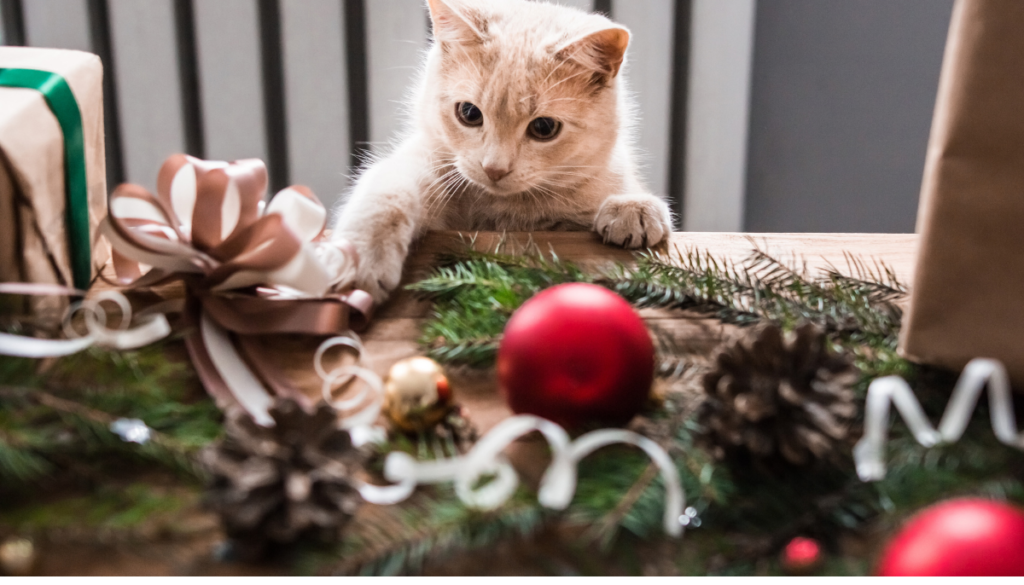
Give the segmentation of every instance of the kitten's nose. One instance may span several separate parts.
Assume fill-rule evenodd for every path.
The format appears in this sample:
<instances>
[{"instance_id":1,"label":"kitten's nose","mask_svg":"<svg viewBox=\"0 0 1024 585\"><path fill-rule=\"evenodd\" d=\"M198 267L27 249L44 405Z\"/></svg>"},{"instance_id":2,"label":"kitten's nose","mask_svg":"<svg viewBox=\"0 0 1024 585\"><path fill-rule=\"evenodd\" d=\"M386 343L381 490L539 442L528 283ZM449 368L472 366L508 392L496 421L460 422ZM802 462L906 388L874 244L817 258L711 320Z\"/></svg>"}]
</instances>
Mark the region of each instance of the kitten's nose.
<instances>
[{"instance_id":1,"label":"kitten's nose","mask_svg":"<svg viewBox=\"0 0 1024 585\"><path fill-rule=\"evenodd\" d=\"M486 174L494 183L499 181L510 173L511 169L493 166L484 166L483 168Z\"/></svg>"}]
</instances>

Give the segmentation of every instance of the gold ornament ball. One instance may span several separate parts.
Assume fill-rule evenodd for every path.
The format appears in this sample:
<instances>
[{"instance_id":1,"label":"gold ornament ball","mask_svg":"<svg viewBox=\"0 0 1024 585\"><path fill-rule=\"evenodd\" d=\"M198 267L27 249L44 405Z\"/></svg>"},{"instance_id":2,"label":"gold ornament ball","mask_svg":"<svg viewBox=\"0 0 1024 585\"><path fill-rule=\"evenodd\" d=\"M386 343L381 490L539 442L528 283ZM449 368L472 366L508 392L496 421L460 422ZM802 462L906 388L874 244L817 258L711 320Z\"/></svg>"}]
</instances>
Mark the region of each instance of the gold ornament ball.
<instances>
[{"instance_id":1,"label":"gold ornament ball","mask_svg":"<svg viewBox=\"0 0 1024 585\"><path fill-rule=\"evenodd\" d=\"M451 392L448 380L441 366L433 360L425 357L414 357L402 360L394 364L390 370L385 383L385 413L398 427L406 431L423 432L433 427L443 419L449 410L451 398Z\"/></svg>"},{"instance_id":2,"label":"gold ornament ball","mask_svg":"<svg viewBox=\"0 0 1024 585\"><path fill-rule=\"evenodd\" d=\"M7 540L0 544L0 567L6 575L13 576L27 576L32 574L36 562L37 556L33 543L29 539L15 537Z\"/></svg>"}]
</instances>

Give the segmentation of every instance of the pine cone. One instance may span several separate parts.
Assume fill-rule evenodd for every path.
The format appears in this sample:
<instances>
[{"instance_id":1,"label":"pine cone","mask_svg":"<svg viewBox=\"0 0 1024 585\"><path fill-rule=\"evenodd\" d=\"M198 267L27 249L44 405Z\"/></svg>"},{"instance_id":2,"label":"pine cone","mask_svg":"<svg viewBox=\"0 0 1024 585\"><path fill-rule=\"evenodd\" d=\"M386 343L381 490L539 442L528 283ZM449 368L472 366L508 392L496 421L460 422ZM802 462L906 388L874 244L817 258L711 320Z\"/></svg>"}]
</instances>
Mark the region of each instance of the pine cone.
<instances>
[{"instance_id":1,"label":"pine cone","mask_svg":"<svg viewBox=\"0 0 1024 585\"><path fill-rule=\"evenodd\" d=\"M479 439L477 429L472 424L468 417L466 409L458 405L453 405L443 420L435 427L434 433L440 440L453 444L459 453L467 453Z\"/></svg>"},{"instance_id":2,"label":"pine cone","mask_svg":"<svg viewBox=\"0 0 1024 585\"><path fill-rule=\"evenodd\" d=\"M740 341L718 355L716 368L704 376L703 383L706 399L698 418L704 429L703 439L712 445L717 457L722 458L737 451L746 451L760 458L771 458L778 455L790 463L800 465L819 459L832 459L844 451L845 442L852 436L850 427L858 411L852 386L858 380L858 372L848 357L830 352L826 335L814 324L805 324L785 339L777 326L768 326L751 335L752 342Z\"/></svg>"},{"instance_id":3,"label":"pine cone","mask_svg":"<svg viewBox=\"0 0 1024 585\"><path fill-rule=\"evenodd\" d=\"M259 426L244 412L228 413L225 437L202 451L201 460L213 479L206 492L206 505L219 514L228 536L243 547L240 552L248 557L259 556L268 542L287 543L310 533L327 540L337 539L341 529L354 514L362 500L350 480L362 466L368 454L353 447L348 431L337 429L337 416L333 408L323 402L313 414L308 414L293 400L279 400L269 412L277 425L268 428Z\"/></svg>"}]
</instances>

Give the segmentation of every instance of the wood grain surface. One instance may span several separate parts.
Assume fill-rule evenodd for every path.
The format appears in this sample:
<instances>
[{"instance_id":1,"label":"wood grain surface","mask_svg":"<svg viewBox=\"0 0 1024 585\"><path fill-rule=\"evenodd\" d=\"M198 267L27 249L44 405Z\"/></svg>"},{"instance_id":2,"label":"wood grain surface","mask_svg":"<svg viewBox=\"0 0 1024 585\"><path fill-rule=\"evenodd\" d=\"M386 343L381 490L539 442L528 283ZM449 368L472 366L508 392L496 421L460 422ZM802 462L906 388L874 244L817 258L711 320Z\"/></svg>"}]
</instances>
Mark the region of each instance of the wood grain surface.
<instances>
[{"instance_id":1,"label":"wood grain surface","mask_svg":"<svg viewBox=\"0 0 1024 585\"><path fill-rule=\"evenodd\" d=\"M904 283L911 283L918 242L917 235L839 234L772 234L694 233L673 233L671 241L658 248L662 250L706 250L716 257L741 263L756 246L782 259L804 262L811 271L831 265L844 270L847 265L846 254L852 254L868 262L878 260L891 267ZM418 281L427 275L437 264L438 255L465 250L470 243L479 251L492 250L501 243L523 246L532 241L541 249L554 251L560 258L573 261L592 269L605 268L617 262L627 263L634 257L632 252L603 244L597 234L581 232L517 233L508 234L482 233L434 232L429 234L414 246L407 263L402 285ZM373 323L362 336L366 349L366 365L383 376L396 360L423 353L417 341L423 322L430 314L431 304L418 300L407 291L399 290L377 313ZM469 409L473 421L483 433L510 414L499 395L493 370L478 371L462 369L450 373L458 400ZM694 350L709 349L726 335L726 329L712 319L696 319L681 312L641 311L642 315L649 324L671 333Z\"/></svg>"}]
</instances>

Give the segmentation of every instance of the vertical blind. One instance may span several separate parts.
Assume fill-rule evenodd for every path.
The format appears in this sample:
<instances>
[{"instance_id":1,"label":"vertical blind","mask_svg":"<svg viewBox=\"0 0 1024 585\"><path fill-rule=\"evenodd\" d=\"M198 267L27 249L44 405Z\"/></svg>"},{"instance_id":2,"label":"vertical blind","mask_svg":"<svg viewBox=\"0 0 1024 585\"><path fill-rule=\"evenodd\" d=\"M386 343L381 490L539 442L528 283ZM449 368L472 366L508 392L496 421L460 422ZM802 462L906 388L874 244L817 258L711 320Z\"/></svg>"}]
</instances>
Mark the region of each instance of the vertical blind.
<instances>
[{"instance_id":1,"label":"vertical blind","mask_svg":"<svg viewBox=\"0 0 1024 585\"><path fill-rule=\"evenodd\" d=\"M402 105L429 38L429 17L423 0L0 0L3 44L82 49L98 53L105 63L108 179L111 184L129 181L152 187L159 164L167 155L178 151L213 159L262 158L267 162L274 189L294 183L308 184L329 206L339 199L360 161L385 147L402 126ZM653 191L670 196L679 212L685 165L671 163L683 159L684 135L690 0L560 0L564 4L608 14L634 31L626 79L643 115L637 140L644 154L646 179Z\"/></svg>"}]
</instances>

